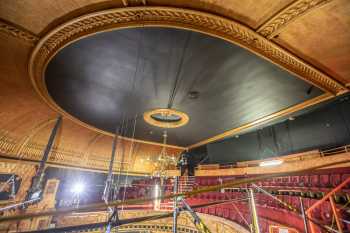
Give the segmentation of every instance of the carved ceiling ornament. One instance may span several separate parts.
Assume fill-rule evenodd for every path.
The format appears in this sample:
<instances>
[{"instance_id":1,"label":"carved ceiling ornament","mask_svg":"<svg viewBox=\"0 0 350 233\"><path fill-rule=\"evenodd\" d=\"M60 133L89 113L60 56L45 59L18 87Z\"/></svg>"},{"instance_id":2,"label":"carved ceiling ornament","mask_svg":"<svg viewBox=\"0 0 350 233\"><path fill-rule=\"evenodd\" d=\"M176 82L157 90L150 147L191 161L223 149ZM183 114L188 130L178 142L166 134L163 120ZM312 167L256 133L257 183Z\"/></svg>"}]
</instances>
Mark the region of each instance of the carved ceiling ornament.
<instances>
[{"instance_id":1,"label":"carved ceiling ornament","mask_svg":"<svg viewBox=\"0 0 350 233\"><path fill-rule=\"evenodd\" d=\"M270 39L280 32L280 30L288 24L292 22L299 17L305 14L314 9L332 1L333 0L298 0L283 10L279 12L273 17L262 25L257 31L259 33L266 38Z\"/></svg>"},{"instance_id":2,"label":"carved ceiling ornament","mask_svg":"<svg viewBox=\"0 0 350 233\"><path fill-rule=\"evenodd\" d=\"M150 27L154 26L186 29L199 32L220 38L249 50L250 51L273 63L306 81L333 95L340 95L348 90L343 86L324 73L309 65L297 57L286 51L274 43L261 36L256 32L234 21L212 14L186 9L166 7L154 7L142 6L140 7L129 7L112 9L89 14L72 20L54 29L42 38L32 52L29 64L29 72L33 86L39 94L47 103L50 107L79 124L104 134L108 133L86 124L77 119L66 112L57 105L50 96L46 87L45 82L44 75L46 67L52 57L60 50L71 43L80 39L96 33L118 29L141 27Z\"/></svg>"},{"instance_id":3,"label":"carved ceiling ornament","mask_svg":"<svg viewBox=\"0 0 350 233\"><path fill-rule=\"evenodd\" d=\"M37 36L27 31L20 29L19 28L12 25L1 20L0 21L0 32L2 32L13 37L18 38L23 41L31 45L32 46L34 46L39 39Z\"/></svg>"},{"instance_id":4,"label":"carved ceiling ornament","mask_svg":"<svg viewBox=\"0 0 350 233\"><path fill-rule=\"evenodd\" d=\"M145 5L147 4L146 0L122 0L124 6L129 6L134 4L139 5Z\"/></svg>"},{"instance_id":5,"label":"carved ceiling ornament","mask_svg":"<svg viewBox=\"0 0 350 233\"><path fill-rule=\"evenodd\" d=\"M159 109L156 109L150 110L144 113L143 116L144 119L148 124L162 128L176 128L181 127L185 125L189 122L189 116L185 113L174 109L170 109L163 108Z\"/></svg>"}]
</instances>

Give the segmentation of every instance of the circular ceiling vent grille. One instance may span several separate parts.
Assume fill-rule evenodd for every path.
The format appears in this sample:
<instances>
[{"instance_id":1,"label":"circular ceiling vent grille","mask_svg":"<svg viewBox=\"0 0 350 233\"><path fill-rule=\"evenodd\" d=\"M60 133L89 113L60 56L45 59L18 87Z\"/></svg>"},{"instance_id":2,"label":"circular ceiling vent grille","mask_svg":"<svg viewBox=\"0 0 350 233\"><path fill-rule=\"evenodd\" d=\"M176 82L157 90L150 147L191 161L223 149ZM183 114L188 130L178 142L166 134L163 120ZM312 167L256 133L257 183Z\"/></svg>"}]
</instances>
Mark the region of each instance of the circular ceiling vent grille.
<instances>
[{"instance_id":1,"label":"circular ceiling vent grille","mask_svg":"<svg viewBox=\"0 0 350 233\"><path fill-rule=\"evenodd\" d=\"M155 109L145 112L143 115L144 119L148 124L159 127L164 128L175 128L183 126L187 124L189 120L189 118L187 114L173 109Z\"/></svg>"}]
</instances>

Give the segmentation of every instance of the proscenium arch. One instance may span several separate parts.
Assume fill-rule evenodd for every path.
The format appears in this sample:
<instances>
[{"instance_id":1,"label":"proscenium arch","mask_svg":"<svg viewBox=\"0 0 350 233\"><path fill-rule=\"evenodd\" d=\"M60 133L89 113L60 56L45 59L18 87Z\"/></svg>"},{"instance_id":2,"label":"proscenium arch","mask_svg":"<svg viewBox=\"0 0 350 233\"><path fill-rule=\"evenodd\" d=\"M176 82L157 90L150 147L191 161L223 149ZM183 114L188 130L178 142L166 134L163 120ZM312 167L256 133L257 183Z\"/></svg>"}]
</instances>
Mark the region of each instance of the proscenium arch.
<instances>
[{"instance_id":1,"label":"proscenium arch","mask_svg":"<svg viewBox=\"0 0 350 233\"><path fill-rule=\"evenodd\" d=\"M165 7L135 7L119 8L101 11L79 17L63 24L54 29L43 37L36 46L31 55L29 63L29 73L33 86L38 93L50 107L64 116L85 127L107 135L113 136L111 133L96 128L83 122L70 114L57 105L48 92L45 82L45 71L48 64L53 57L63 48L74 42L97 33L127 28L148 27L162 27L183 29L201 33L227 41L248 50L253 53L263 58L309 83L316 86L326 92L326 94L334 96L344 93L347 89L327 75L321 72L290 53L284 50L278 46L247 27L235 21L211 14L198 11L179 8ZM139 140L141 143L146 141Z\"/></svg>"}]
</instances>

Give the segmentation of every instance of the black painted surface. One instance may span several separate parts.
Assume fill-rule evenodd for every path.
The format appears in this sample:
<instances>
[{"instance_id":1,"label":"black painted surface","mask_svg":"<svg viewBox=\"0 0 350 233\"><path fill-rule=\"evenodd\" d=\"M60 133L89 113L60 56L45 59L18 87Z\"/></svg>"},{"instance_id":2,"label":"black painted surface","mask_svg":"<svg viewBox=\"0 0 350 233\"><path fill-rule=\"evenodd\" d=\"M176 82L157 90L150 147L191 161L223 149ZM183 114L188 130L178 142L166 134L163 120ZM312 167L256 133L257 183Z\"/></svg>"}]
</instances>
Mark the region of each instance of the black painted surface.
<instances>
[{"instance_id":1,"label":"black painted surface","mask_svg":"<svg viewBox=\"0 0 350 233\"><path fill-rule=\"evenodd\" d=\"M168 143L184 146L192 144L298 103L319 95L322 92L315 87L310 94L306 94L310 85L263 59L239 47L222 40L194 32L175 29L152 28L126 29L98 34L71 44L58 53L49 64L46 73L46 81L50 95L66 111L84 122L114 133L116 125L121 124L123 118L132 119L135 115L139 115L136 125L136 138L160 142L163 129L147 125L142 118L142 114L149 109L167 107L169 96L174 84L186 39L189 37L188 48L185 52L184 64L180 74L180 80L173 107L188 114L190 118L189 124L181 128L168 130ZM197 99L191 99L187 94L192 91L200 92ZM128 122L128 136L132 135L132 123Z\"/></svg>"},{"instance_id":2,"label":"black painted surface","mask_svg":"<svg viewBox=\"0 0 350 233\"><path fill-rule=\"evenodd\" d=\"M201 149L197 149L192 153L194 161L197 161L204 156L210 157L204 163L219 163L221 164L260 159L284 155L317 149L327 149L350 144L350 96L344 96L320 108L308 113L296 117L293 121L287 120L239 136L238 138L234 137L215 143L210 144ZM206 154L197 153L197 151L204 151L208 149Z\"/></svg>"}]
</instances>

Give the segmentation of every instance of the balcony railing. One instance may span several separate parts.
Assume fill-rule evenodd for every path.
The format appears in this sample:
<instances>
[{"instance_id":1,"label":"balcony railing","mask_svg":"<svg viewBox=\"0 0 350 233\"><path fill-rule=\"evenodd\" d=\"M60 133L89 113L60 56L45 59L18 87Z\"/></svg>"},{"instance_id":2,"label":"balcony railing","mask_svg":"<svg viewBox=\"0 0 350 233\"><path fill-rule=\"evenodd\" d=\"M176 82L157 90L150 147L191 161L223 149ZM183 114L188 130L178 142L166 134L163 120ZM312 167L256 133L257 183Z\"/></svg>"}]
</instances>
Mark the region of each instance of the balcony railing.
<instances>
[{"instance_id":1,"label":"balcony railing","mask_svg":"<svg viewBox=\"0 0 350 233\"><path fill-rule=\"evenodd\" d=\"M350 145L345 145L345 146L324 150L315 150L299 153L282 156L261 160L257 160L241 162L224 164L209 164L199 165L196 169L201 170L205 170L228 169L235 168L250 167L254 167L259 166L260 163L264 161L279 159L284 161L285 162L289 162L303 160L313 159L319 157L328 156L345 153L350 152Z\"/></svg>"}]
</instances>

